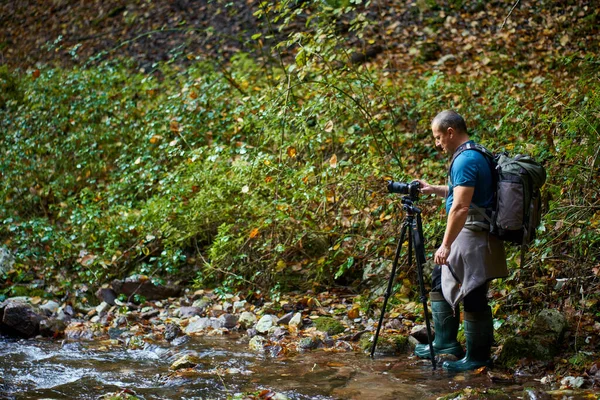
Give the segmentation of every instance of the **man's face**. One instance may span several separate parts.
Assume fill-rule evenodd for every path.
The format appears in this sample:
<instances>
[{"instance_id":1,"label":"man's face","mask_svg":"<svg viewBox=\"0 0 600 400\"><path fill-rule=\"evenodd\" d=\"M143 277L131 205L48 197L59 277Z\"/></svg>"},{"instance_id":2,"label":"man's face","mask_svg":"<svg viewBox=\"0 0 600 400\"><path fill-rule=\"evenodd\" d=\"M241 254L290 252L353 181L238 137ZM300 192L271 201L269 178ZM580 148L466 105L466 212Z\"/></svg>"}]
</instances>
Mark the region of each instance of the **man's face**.
<instances>
[{"instance_id":1,"label":"man's face","mask_svg":"<svg viewBox=\"0 0 600 400\"><path fill-rule=\"evenodd\" d=\"M432 126L432 130L435 142L436 147L441 148L446 154L450 154L455 150L450 148L451 132L450 132L452 128L450 128L445 132L438 127L438 125Z\"/></svg>"}]
</instances>

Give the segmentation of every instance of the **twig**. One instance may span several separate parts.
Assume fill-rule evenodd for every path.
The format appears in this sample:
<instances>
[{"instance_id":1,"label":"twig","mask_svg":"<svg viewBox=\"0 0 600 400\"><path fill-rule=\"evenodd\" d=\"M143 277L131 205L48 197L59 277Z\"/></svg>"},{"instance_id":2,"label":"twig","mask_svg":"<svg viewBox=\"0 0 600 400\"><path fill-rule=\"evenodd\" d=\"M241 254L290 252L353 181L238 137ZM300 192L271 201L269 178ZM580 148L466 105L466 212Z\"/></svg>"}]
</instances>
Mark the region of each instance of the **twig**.
<instances>
[{"instance_id":1,"label":"twig","mask_svg":"<svg viewBox=\"0 0 600 400\"><path fill-rule=\"evenodd\" d=\"M501 31L503 29L508 19L518 4L520 0L517 0L509 12L500 28Z\"/></svg>"}]
</instances>

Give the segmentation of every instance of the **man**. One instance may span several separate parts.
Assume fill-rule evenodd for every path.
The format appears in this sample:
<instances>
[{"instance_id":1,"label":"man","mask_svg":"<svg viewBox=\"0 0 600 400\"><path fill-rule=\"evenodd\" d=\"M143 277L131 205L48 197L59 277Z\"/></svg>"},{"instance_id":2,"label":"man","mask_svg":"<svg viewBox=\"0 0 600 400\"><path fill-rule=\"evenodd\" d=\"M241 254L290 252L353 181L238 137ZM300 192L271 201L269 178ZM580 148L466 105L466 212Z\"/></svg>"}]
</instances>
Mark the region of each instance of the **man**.
<instances>
[{"instance_id":1,"label":"man","mask_svg":"<svg viewBox=\"0 0 600 400\"><path fill-rule=\"evenodd\" d=\"M436 146L451 156L467 147L451 163L448 185L431 185L419 179L421 194L433 194L446 198L447 223L442 243L434 257L435 266L432 275L432 290L430 296L435 336L433 343L435 353L448 353L460 357L464 354L456 338L459 326L460 312L457 305L462 300L464 308L464 329L466 341L466 355L458 361L445 361L442 368L454 371L464 371L490 365L491 348L493 341L493 320L487 297L488 283L491 279L508 276L503 242L489 233L489 227L481 211L492 207L494 191L491 166L485 156L476 150L468 150L474 143L470 140L464 119L455 111L447 110L440 113L433 119L431 127ZM415 355L425 358L430 356L429 345L417 345ZM478 206L480 211L474 209L473 205Z\"/></svg>"}]
</instances>

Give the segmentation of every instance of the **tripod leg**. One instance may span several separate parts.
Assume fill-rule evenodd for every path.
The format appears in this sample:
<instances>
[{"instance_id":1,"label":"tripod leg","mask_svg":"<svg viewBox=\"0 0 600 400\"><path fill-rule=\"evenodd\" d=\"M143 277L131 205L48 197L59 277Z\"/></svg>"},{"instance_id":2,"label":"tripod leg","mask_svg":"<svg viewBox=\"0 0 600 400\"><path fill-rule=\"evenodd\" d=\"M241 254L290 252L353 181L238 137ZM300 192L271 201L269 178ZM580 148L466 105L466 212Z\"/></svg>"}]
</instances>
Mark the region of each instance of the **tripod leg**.
<instances>
[{"instance_id":1,"label":"tripod leg","mask_svg":"<svg viewBox=\"0 0 600 400\"><path fill-rule=\"evenodd\" d=\"M398 242L392 267L392 269L388 283L380 316L374 339L371 350L370 357L373 359L375 351L380 331L386 310L388 300L391 295L399 257L401 252L401 247L407 232L409 225L408 223L403 223L400 238Z\"/></svg>"},{"instance_id":2,"label":"tripod leg","mask_svg":"<svg viewBox=\"0 0 600 400\"><path fill-rule=\"evenodd\" d=\"M428 313L427 302L427 296L425 290L423 272L423 265L425 261L425 254L422 227L420 216L418 213L416 219L411 226L411 232L412 242L414 243L417 266L417 270L420 293L420 299L423 306L425 322L426 322L427 336L429 344L430 353L432 364L432 368L436 370L436 364L431 331L431 326Z\"/></svg>"}]
</instances>

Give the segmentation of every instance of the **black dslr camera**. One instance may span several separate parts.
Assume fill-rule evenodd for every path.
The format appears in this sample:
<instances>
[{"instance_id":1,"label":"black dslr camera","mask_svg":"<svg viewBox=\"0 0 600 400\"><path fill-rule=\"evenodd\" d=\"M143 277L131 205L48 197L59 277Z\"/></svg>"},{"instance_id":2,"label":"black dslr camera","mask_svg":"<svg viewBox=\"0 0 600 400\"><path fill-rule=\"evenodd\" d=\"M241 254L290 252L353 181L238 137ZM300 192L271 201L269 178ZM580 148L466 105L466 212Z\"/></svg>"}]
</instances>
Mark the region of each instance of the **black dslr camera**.
<instances>
[{"instance_id":1,"label":"black dslr camera","mask_svg":"<svg viewBox=\"0 0 600 400\"><path fill-rule=\"evenodd\" d=\"M420 183L416 180L409 183L396 182L392 181L388 181L387 188L390 193L395 193L407 195L413 201L417 201L420 187Z\"/></svg>"}]
</instances>

